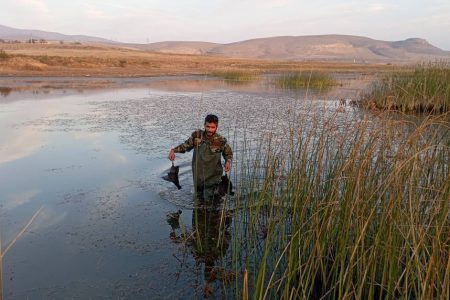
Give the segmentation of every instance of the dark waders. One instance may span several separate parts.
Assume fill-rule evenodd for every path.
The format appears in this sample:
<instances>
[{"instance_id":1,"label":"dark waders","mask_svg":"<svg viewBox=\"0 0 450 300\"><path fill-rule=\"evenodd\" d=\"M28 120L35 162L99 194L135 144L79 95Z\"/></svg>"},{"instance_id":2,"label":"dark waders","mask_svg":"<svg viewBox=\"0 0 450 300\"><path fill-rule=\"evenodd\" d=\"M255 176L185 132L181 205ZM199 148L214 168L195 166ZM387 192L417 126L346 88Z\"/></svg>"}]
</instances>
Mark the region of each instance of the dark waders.
<instances>
[{"instance_id":1,"label":"dark waders","mask_svg":"<svg viewBox=\"0 0 450 300\"><path fill-rule=\"evenodd\" d=\"M201 144L195 147L192 163L192 168L195 191L200 198L207 200L214 197L214 193L223 173L223 168L221 162L221 151L213 151L208 140L204 140Z\"/></svg>"}]
</instances>

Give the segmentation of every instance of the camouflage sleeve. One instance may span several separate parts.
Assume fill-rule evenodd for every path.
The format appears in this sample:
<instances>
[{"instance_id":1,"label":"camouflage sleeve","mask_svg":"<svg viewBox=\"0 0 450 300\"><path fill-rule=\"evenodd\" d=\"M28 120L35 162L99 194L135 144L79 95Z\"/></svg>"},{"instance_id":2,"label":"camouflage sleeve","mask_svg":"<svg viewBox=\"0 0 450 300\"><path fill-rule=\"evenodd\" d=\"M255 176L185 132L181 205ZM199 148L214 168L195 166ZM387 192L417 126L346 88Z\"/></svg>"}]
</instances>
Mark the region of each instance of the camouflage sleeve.
<instances>
[{"instance_id":1,"label":"camouflage sleeve","mask_svg":"<svg viewBox=\"0 0 450 300\"><path fill-rule=\"evenodd\" d=\"M223 147L222 154L223 158L226 160L232 160L233 156L233 154L232 150L230 146L227 142L225 138L225 143Z\"/></svg>"},{"instance_id":2,"label":"camouflage sleeve","mask_svg":"<svg viewBox=\"0 0 450 300\"><path fill-rule=\"evenodd\" d=\"M177 153L184 153L193 149L194 145L194 140L197 136L197 131L196 131L191 134L191 135L185 142L173 148L174 152Z\"/></svg>"}]
</instances>

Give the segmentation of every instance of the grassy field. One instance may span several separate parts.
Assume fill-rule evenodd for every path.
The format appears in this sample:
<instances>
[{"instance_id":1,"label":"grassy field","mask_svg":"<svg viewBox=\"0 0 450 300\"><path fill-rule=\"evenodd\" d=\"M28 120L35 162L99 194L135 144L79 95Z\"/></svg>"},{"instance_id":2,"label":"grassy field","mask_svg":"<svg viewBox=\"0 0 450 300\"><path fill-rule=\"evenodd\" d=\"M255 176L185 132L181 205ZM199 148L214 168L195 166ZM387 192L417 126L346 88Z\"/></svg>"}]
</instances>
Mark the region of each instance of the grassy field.
<instances>
[{"instance_id":1,"label":"grassy field","mask_svg":"<svg viewBox=\"0 0 450 300\"><path fill-rule=\"evenodd\" d=\"M198 55L183 55L154 53L131 49L89 45L71 44L0 44L0 49L4 51L0 59L0 75L39 76L122 76L126 77L143 76L202 74L211 74L242 73L251 74L295 72L304 70L352 72L384 72L392 68L385 65L376 65L326 62L303 62L254 60Z\"/></svg>"}]
</instances>

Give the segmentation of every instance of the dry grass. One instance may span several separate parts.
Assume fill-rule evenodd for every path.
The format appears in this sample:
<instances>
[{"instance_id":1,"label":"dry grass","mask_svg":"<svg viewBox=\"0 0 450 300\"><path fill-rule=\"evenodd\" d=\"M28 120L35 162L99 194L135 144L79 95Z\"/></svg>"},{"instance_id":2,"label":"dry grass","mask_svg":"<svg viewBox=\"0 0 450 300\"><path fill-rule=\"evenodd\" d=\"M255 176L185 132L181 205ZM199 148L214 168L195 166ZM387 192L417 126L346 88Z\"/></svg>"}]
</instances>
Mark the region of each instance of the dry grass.
<instances>
[{"instance_id":1,"label":"dry grass","mask_svg":"<svg viewBox=\"0 0 450 300\"><path fill-rule=\"evenodd\" d=\"M382 72L392 68L385 65L363 65L344 63L322 62L304 62L257 60L230 58L215 56L165 54L141 51L132 49L93 45L28 44L0 44L0 50L4 51L6 58L0 61L0 75L37 76L122 76L126 77L139 76L177 75L194 74L207 74L225 72L251 72L256 74L269 73L297 72L304 70L322 70L346 72Z\"/></svg>"}]
</instances>

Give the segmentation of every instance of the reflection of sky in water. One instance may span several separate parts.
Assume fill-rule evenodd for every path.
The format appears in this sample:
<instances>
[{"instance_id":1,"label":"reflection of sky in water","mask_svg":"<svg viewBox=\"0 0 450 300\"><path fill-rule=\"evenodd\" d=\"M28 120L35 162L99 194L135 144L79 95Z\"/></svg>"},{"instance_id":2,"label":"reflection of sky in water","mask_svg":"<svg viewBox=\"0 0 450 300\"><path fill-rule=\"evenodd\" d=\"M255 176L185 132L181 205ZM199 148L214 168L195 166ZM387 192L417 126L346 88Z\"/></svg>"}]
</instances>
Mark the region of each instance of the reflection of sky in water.
<instances>
[{"instance_id":1,"label":"reflection of sky in water","mask_svg":"<svg viewBox=\"0 0 450 300\"><path fill-rule=\"evenodd\" d=\"M270 131L282 135L291 112L324 114L323 107L328 108L329 113L336 113L335 103L321 100L305 101L288 94L270 95L227 90L211 90L203 92L161 91L140 88L117 90L94 94L74 95L36 101L18 101L0 104L0 226L3 248L16 236L42 204L44 209L25 235L10 249L4 259L5 291L6 299L86 297L110 299L119 297L136 298L174 295L192 297L196 290L187 289L196 279L188 272L180 272L179 261L171 256L180 254L176 245L167 238L170 231L165 219L166 212L192 207L190 164L191 154L177 155L176 163L181 166L180 175L181 190L160 178L171 165L166 158L169 148L185 140L195 128L201 128L204 116L209 112L220 116L219 130L233 144L238 162L241 139L245 136L251 143L262 133ZM184 210L182 221L187 227L191 226L191 210ZM350 108L345 118L355 114Z\"/></svg>"}]
</instances>

